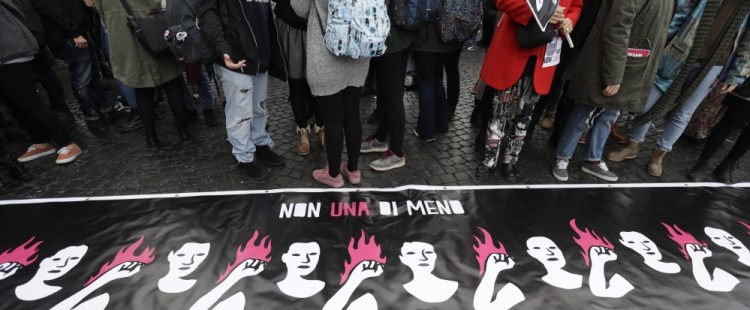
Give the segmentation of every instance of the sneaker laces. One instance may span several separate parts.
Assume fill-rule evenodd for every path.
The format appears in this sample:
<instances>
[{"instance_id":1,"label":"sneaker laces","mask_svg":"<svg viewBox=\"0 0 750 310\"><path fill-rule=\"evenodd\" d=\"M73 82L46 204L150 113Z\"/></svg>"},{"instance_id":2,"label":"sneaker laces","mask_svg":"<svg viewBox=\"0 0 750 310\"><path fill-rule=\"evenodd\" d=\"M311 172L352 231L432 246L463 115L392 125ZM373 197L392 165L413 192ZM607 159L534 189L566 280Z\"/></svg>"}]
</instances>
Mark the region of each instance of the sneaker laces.
<instances>
[{"instance_id":1,"label":"sneaker laces","mask_svg":"<svg viewBox=\"0 0 750 310\"><path fill-rule=\"evenodd\" d=\"M559 169L567 169L569 162L568 160L558 159L556 162L556 168Z\"/></svg>"},{"instance_id":2,"label":"sneaker laces","mask_svg":"<svg viewBox=\"0 0 750 310\"><path fill-rule=\"evenodd\" d=\"M609 171L607 165L603 162L605 161L599 161L597 165L598 167L604 171Z\"/></svg>"},{"instance_id":3,"label":"sneaker laces","mask_svg":"<svg viewBox=\"0 0 750 310\"><path fill-rule=\"evenodd\" d=\"M36 146L37 145L31 145L31 146L27 148L27 153L30 152L31 152L38 149Z\"/></svg>"},{"instance_id":4,"label":"sneaker laces","mask_svg":"<svg viewBox=\"0 0 750 310\"><path fill-rule=\"evenodd\" d=\"M66 147L62 147L60 150L59 149L57 153L60 155L65 155L71 152L70 148L68 146L64 146Z\"/></svg>"}]
</instances>

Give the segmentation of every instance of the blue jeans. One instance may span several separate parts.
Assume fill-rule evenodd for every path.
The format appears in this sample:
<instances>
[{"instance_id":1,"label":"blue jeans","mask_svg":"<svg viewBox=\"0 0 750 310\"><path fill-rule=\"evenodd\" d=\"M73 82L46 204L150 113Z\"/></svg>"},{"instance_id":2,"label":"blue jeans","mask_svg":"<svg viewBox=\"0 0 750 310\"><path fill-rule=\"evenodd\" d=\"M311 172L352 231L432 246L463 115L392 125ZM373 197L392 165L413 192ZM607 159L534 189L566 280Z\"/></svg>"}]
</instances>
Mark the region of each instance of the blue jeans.
<instances>
[{"instance_id":1,"label":"blue jeans","mask_svg":"<svg viewBox=\"0 0 750 310\"><path fill-rule=\"evenodd\" d=\"M419 98L419 113L417 127L417 131L422 139L434 139L437 135L437 130L447 133L448 127L448 109L446 101L446 93L443 84L443 68L450 57L453 53L435 53L431 52L413 51L416 68L418 73L417 77Z\"/></svg>"},{"instance_id":2,"label":"blue jeans","mask_svg":"<svg viewBox=\"0 0 750 310\"><path fill-rule=\"evenodd\" d=\"M588 136L585 146L585 159L589 161L599 161L602 157L604 146L610 133L612 126L619 116L621 111L614 109L604 109L577 102L570 115L557 147L556 155L558 159L562 159L569 160L573 155L578 144L579 139L583 133L591 129Z\"/></svg>"},{"instance_id":3,"label":"blue jeans","mask_svg":"<svg viewBox=\"0 0 750 310\"><path fill-rule=\"evenodd\" d=\"M199 78L197 85L197 89L199 97L200 106L202 110L209 110L213 109L213 96L211 90L210 79L206 70L205 67L201 66L201 70ZM189 110L195 110L195 107L193 105L193 98L190 91L189 87L183 83L184 87L183 92L184 92L187 108Z\"/></svg>"},{"instance_id":4,"label":"blue jeans","mask_svg":"<svg viewBox=\"0 0 750 310\"><path fill-rule=\"evenodd\" d=\"M274 145L270 135L265 129L268 119L268 113L266 109L266 105L268 82L268 72L254 76L233 72L221 66L215 65L216 71L221 79L225 95L227 99L227 104L225 109L227 134L233 148L232 153L239 162L246 163L253 162L256 146Z\"/></svg>"},{"instance_id":5,"label":"blue jeans","mask_svg":"<svg viewBox=\"0 0 750 310\"><path fill-rule=\"evenodd\" d=\"M710 91L712 87L722 70L723 66L714 66L688 99L674 111L672 116L664 126L664 131L659 138L657 142L658 147L670 152L674 144L683 133L693 114L703 100ZM629 135L630 140L638 142L643 142L651 126L652 122L648 122L638 127L632 129ZM645 113L651 110L659 100L663 94L659 88L653 86L644 111ZM686 84L690 83L698 73L694 68L687 80Z\"/></svg>"},{"instance_id":6,"label":"blue jeans","mask_svg":"<svg viewBox=\"0 0 750 310\"><path fill-rule=\"evenodd\" d=\"M94 120L98 119L98 112L104 112L111 108L106 106L106 99L101 85L99 69L96 56L95 56L91 40L88 40L89 47L81 49L76 47L72 39L64 41L61 51L64 58L68 63L68 68L70 75L72 90L80 106L80 108L86 120Z\"/></svg>"}]
</instances>

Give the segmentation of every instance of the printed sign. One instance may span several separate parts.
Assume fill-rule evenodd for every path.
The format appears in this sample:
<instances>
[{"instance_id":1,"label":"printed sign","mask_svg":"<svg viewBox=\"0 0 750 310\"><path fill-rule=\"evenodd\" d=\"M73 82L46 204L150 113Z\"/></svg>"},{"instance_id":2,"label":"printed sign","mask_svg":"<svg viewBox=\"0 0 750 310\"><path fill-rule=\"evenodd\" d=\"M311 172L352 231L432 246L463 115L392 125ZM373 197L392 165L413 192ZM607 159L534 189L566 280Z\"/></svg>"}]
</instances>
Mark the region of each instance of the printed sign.
<instances>
[{"instance_id":1,"label":"printed sign","mask_svg":"<svg viewBox=\"0 0 750 310\"><path fill-rule=\"evenodd\" d=\"M531 12L534 19L541 29L544 32L550 20L553 16L558 6L558 0L526 0Z\"/></svg>"}]
</instances>

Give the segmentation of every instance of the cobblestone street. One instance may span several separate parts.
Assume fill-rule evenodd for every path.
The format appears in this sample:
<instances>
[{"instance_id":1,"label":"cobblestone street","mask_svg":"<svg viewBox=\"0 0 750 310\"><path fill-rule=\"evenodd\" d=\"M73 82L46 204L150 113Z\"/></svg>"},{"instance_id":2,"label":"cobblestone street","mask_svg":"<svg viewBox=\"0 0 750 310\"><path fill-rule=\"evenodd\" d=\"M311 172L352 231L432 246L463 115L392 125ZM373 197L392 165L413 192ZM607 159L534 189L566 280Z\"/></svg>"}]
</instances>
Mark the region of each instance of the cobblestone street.
<instances>
[{"instance_id":1,"label":"cobblestone street","mask_svg":"<svg viewBox=\"0 0 750 310\"><path fill-rule=\"evenodd\" d=\"M92 196L285 188L320 187L311 177L312 169L325 165L325 153L316 147L316 138L312 138L313 149L310 155L303 157L296 154L296 134L285 85L277 80L272 80L269 91L270 131L275 142L275 148L286 160L285 167L272 169L264 181L251 181L236 169L230 146L226 141L226 134L223 119L218 127L207 127L201 118L190 125L195 139L187 146L177 143L179 139L167 107L162 107L167 117L157 125L157 133L165 146L159 152L147 149L142 130L126 133L117 132L114 125L107 126L105 134L93 136L80 119L69 125L85 153L71 165L60 166L54 165L54 155L25 164L34 179L30 182L8 186L0 190L3 198L34 198ZM485 178L476 178L475 170L479 161L474 146L475 131L468 122L473 105L473 97L470 91L478 75L483 55L481 49L461 54L461 101L449 132L439 137L436 143L424 144L412 134L418 115L418 103L416 92L407 92L405 99L407 118L405 148L407 155L407 167L384 173L375 173L366 166L380 154L366 154L361 157L360 167L363 172L362 187L394 187L411 184L430 185L486 185L507 184L498 171ZM686 174L699 154L700 149L678 143L673 152L666 157L664 164L664 176L657 178L649 176L645 170L654 146L653 137L656 130L652 130L637 159L620 163L608 163L610 169L620 176L620 183L687 182ZM532 140L527 143L518 165L520 172L516 184L539 184L556 183L550 172L553 150L547 145L548 131L538 128ZM571 183L598 183L603 182L580 171L581 157L577 156L571 163ZM375 99L371 93L362 97L361 114L363 122L373 112ZM5 146L14 154L21 154L30 142L14 141ZM741 180L748 182L749 160L743 159ZM67 70L57 65L56 69L67 88ZM66 88L69 106L73 109L78 106L70 91ZM363 124L365 136L374 133L375 124ZM222 119L222 97L215 104ZM726 151L726 146L713 160L719 161ZM613 149L611 142L604 151Z\"/></svg>"}]
</instances>

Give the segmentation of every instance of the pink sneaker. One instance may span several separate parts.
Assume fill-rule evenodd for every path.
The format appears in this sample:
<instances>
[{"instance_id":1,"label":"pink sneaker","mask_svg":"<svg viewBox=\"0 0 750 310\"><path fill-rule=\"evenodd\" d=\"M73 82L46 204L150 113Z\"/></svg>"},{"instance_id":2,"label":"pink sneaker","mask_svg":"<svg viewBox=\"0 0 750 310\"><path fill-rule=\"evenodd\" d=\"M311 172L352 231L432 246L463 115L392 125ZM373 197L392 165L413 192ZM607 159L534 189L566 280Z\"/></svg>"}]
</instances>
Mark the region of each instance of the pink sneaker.
<instances>
[{"instance_id":1,"label":"pink sneaker","mask_svg":"<svg viewBox=\"0 0 750 310\"><path fill-rule=\"evenodd\" d=\"M344 186L344 182L341 174L334 178L329 176L329 169L327 165L325 168L314 170L312 174L313 178L320 183L330 186L330 187L339 188Z\"/></svg>"},{"instance_id":2,"label":"pink sneaker","mask_svg":"<svg viewBox=\"0 0 750 310\"><path fill-rule=\"evenodd\" d=\"M342 163L340 169L342 175L349 180L350 183L354 185L359 185L361 181L361 172L359 169L355 171L348 171L347 165L346 163Z\"/></svg>"}]
</instances>

